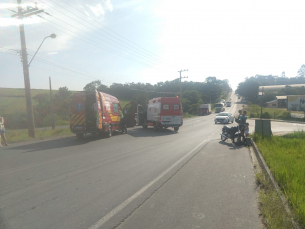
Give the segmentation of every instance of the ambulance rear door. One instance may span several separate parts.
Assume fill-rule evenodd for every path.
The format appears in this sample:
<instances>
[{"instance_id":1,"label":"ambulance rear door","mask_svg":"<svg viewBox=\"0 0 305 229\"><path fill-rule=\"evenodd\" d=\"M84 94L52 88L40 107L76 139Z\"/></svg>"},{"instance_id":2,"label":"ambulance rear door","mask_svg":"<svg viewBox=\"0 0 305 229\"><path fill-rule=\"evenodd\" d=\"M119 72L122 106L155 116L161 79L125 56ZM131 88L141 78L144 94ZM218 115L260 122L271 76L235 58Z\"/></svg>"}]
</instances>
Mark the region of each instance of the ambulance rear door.
<instances>
[{"instance_id":1,"label":"ambulance rear door","mask_svg":"<svg viewBox=\"0 0 305 229\"><path fill-rule=\"evenodd\" d=\"M84 92L77 92L74 94L73 95L70 110L70 127L72 132L74 132L86 130L86 93Z\"/></svg>"},{"instance_id":2,"label":"ambulance rear door","mask_svg":"<svg viewBox=\"0 0 305 229\"><path fill-rule=\"evenodd\" d=\"M127 103L123 109L123 114L125 119L125 123L127 127L134 127L136 123L135 118L136 108L136 104L134 103L128 103L128 105Z\"/></svg>"}]
</instances>

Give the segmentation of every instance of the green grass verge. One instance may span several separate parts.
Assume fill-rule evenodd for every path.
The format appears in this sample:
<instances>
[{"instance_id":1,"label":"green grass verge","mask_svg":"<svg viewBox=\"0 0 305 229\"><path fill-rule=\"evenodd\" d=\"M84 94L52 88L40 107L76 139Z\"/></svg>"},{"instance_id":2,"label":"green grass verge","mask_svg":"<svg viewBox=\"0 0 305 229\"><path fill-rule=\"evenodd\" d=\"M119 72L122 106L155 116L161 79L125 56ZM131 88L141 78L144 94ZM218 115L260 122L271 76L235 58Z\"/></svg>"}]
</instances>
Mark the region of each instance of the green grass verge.
<instances>
[{"instance_id":1,"label":"green grass verge","mask_svg":"<svg viewBox=\"0 0 305 229\"><path fill-rule=\"evenodd\" d=\"M261 172L256 173L256 182L260 190L259 193L259 209L263 217L263 221L268 229L293 229L293 225L290 219L285 210L278 193L273 189L272 185L266 175Z\"/></svg>"},{"instance_id":2,"label":"green grass verge","mask_svg":"<svg viewBox=\"0 0 305 229\"><path fill-rule=\"evenodd\" d=\"M197 117L197 115L193 115L188 113L189 112L184 112L183 115L184 120L186 118Z\"/></svg>"},{"instance_id":3,"label":"green grass verge","mask_svg":"<svg viewBox=\"0 0 305 229\"><path fill-rule=\"evenodd\" d=\"M262 110L262 118L271 119L287 120L296 121L305 121L305 119L303 118L293 118L291 117L291 113L305 114L303 113L305 112L295 111L287 111L287 109L277 108L269 108L263 107ZM261 112L261 108L259 105L253 104L251 104L247 106L247 116L251 118L260 118Z\"/></svg>"},{"instance_id":4,"label":"green grass verge","mask_svg":"<svg viewBox=\"0 0 305 229\"><path fill-rule=\"evenodd\" d=\"M64 128L62 129L57 129L53 130L49 129L39 130L38 129L35 131L36 135L36 139L46 138L48 137L65 135L72 134L70 130L70 128ZM28 130L6 130L6 138L8 143L26 140L30 140L33 138L28 137Z\"/></svg>"},{"instance_id":5,"label":"green grass verge","mask_svg":"<svg viewBox=\"0 0 305 229\"><path fill-rule=\"evenodd\" d=\"M282 191L286 197L290 205L293 212L296 216L299 223L304 227L305 225L305 184L304 180L305 172L305 149L304 145L305 139L305 132L303 131L281 136L275 136L268 138L264 138L258 135L254 135L254 139L265 160L278 183Z\"/></svg>"}]
</instances>

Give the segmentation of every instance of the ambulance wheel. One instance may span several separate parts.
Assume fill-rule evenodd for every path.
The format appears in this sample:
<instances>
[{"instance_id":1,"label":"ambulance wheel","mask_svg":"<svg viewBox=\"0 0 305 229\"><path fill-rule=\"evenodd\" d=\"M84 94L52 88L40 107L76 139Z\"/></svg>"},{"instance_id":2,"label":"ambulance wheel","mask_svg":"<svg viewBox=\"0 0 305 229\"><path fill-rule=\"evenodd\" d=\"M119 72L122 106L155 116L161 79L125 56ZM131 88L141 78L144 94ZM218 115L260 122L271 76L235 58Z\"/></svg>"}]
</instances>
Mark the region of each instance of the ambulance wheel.
<instances>
[{"instance_id":1,"label":"ambulance wheel","mask_svg":"<svg viewBox=\"0 0 305 229\"><path fill-rule=\"evenodd\" d=\"M176 133L179 129L179 127L174 127L174 131L176 131Z\"/></svg>"},{"instance_id":2,"label":"ambulance wheel","mask_svg":"<svg viewBox=\"0 0 305 229\"><path fill-rule=\"evenodd\" d=\"M77 133L76 135L77 139L82 139L84 135L83 133Z\"/></svg>"},{"instance_id":3,"label":"ambulance wheel","mask_svg":"<svg viewBox=\"0 0 305 229\"><path fill-rule=\"evenodd\" d=\"M112 135L112 127L110 124L109 126L107 134L107 136L109 139Z\"/></svg>"},{"instance_id":4,"label":"ambulance wheel","mask_svg":"<svg viewBox=\"0 0 305 229\"><path fill-rule=\"evenodd\" d=\"M156 123L153 123L153 127L155 131L158 130L158 127Z\"/></svg>"}]
</instances>

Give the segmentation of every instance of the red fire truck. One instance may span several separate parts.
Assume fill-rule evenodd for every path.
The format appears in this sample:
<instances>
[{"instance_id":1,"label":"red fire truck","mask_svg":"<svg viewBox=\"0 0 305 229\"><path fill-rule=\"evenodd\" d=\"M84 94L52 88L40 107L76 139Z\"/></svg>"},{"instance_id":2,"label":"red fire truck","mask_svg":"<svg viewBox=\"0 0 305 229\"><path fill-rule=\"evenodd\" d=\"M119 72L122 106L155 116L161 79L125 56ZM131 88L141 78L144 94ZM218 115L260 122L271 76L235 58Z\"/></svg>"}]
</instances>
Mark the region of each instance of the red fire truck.
<instances>
[{"instance_id":1,"label":"red fire truck","mask_svg":"<svg viewBox=\"0 0 305 229\"><path fill-rule=\"evenodd\" d=\"M127 104L122 110L117 98L108 94L101 92L94 92L80 91L73 94L70 110L70 130L75 133L78 138L82 138L85 134L90 133L94 134L99 133L105 133L109 137L111 137L113 131L120 130L120 111L122 111L125 119L125 123L127 127L135 127L135 104L131 103Z\"/></svg>"}]
</instances>

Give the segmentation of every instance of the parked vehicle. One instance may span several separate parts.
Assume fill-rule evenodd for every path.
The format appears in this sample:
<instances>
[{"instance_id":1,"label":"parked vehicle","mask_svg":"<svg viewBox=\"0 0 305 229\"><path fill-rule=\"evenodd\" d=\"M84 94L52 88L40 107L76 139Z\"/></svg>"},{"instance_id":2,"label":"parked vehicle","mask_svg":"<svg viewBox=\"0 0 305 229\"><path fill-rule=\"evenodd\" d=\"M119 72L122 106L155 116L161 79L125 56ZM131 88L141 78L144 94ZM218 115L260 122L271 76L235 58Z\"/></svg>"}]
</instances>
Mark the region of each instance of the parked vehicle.
<instances>
[{"instance_id":1,"label":"parked vehicle","mask_svg":"<svg viewBox=\"0 0 305 229\"><path fill-rule=\"evenodd\" d=\"M143 128L147 128L148 126L152 126L156 130L159 128L164 128L173 127L175 131L178 131L180 126L182 126L183 122L183 118L182 107L181 102L179 97L159 97L151 100L149 100L146 110L143 114L143 118L142 116L143 121L141 121Z\"/></svg>"},{"instance_id":2,"label":"parked vehicle","mask_svg":"<svg viewBox=\"0 0 305 229\"><path fill-rule=\"evenodd\" d=\"M245 136L240 132L239 127L239 126L230 127L228 126L224 126L222 129L221 139L224 143L227 139L231 139L232 142L236 144L234 145L242 145L246 143Z\"/></svg>"},{"instance_id":3,"label":"parked vehicle","mask_svg":"<svg viewBox=\"0 0 305 229\"><path fill-rule=\"evenodd\" d=\"M113 131L120 131L124 132L124 130L121 130L121 125L120 110L123 112L125 125L128 127L134 127L135 123L135 104L131 103L127 104L122 110L117 98L108 94L101 92L94 92L80 91L73 94L70 110L70 128L71 132L75 133L78 138L82 138L85 134L90 133L94 134L101 133L105 133L109 137L111 137Z\"/></svg>"},{"instance_id":4,"label":"parked vehicle","mask_svg":"<svg viewBox=\"0 0 305 229\"><path fill-rule=\"evenodd\" d=\"M218 114L217 114L214 121L216 125L218 122L223 123L227 123L232 122L232 123L234 122L234 118L232 114L227 112L222 112Z\"/></svg>"},{"instance_id":5,"label":"parked vehicle","mask_svg":"<svg viewBox=\"0 0 305 229\"><path fill-rule=\"evenodd\" d=\"M226 106L229 107L231 107L231 102L229 100L227 103L226 101Z\"/></svg>"},{"instance_id":6,"label":"parked vehicle","mask_svg":"<svg viewBox=\"0 0 305 229\"><path fill-rule=\"evenodd\" d=\"M220 103L221 103L225 104L223 105L226 106L226 101L223 99L221 99Z\"/></svg>"},{"instance_id":7,"label":"parked vehicle","mask_svg":"<svg viewBox=\"0 0 305 229\"><path fill-rule=\"evenodd\" d=\"M200 107L199 114L200 116L207 115L211 114L212 113L211 110L211 104L201 104Z\"/></svg>"},{"instance_id":8,"label":"parked vehicle","mask_svg":"<svg viewBox=\"0 0 305 229\"><path fill-rule=\"evenodd\" d=\"M216 103L215 106L215 113L219 113L220 112L225 111L224 104L222 103Z\"/></svg>"}]
</instances>

